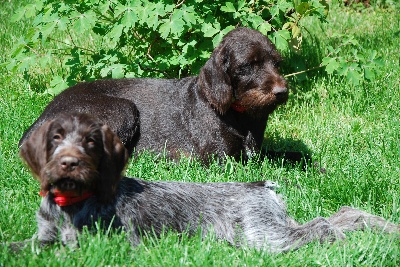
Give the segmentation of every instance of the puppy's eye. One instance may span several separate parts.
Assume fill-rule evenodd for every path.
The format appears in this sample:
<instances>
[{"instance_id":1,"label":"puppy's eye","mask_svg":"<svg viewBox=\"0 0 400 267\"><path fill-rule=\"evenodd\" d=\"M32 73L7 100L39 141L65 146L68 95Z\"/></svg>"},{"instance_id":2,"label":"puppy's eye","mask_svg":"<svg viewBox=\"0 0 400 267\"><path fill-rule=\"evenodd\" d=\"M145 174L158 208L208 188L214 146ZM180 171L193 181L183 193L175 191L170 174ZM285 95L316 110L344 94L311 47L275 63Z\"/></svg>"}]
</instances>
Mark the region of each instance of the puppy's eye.
<instances>
[{"instance_id":1,"label":"puppy's eye","mask_svg":"<svg viewBox=\"0 0 400 267\"><path fill-rule=\"evenodd\" d=\"M62 140L62 135L58 133L57 133L53 135L53 140L58 141Z\"/></svg>"},{"instance_id":2,"label":"puppy's eye","mask_svg":"<svg viewBox=\"0 0 400 267\"><path fill-rule=\"evenodd\" d=\"M239 75L247 75L251 72L253 67L252 64L248 63L246 63L241 65L240 65L238 69L238 71L237 69Z\"/></svg>"},{"instance_id":3,"label":"puppy's eye","mask_svg":"<svg viewBox=\"0 0 400 267\"><path fill-rule=\"evenodd\" d=\"M264 61L262 59L256 58L252 60L251 63L253 65L259 65Z\"/></svg>"},{"instance_id":4,"label":"puppy's eye","mask_svg":"<svg viewBox=\"0 0 400 267\"><path fill-rule=\"evenodd\" d=\"M93 137L87 137L86 139L86 143L91 146L95 145L96 141Z\"/></svg>"}]
</instances>

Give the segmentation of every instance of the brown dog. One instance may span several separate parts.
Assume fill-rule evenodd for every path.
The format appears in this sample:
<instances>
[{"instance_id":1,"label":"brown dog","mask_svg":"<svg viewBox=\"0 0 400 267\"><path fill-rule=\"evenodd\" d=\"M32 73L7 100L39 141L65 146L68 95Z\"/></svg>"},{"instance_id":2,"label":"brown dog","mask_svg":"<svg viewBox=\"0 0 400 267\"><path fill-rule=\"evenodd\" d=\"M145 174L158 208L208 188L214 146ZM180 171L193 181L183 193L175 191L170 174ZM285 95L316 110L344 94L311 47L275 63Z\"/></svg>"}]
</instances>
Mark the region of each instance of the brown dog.
<instances>
[{"instance_id":1,"label":"brown dog","mask_svg":"<svg viewBox=\"0 0 400 267\"><path fill-rule=\"evenodd\" d=\"M20 141L20 146L38 126L64 112L71 111L85 112L94 115L116 132L131 154L135 147L137 151L149 149L158 153L166 152L172 158L180 157L180 153L194 155L206 162L211 154L223 159L226 155L246 159L250 153L260 151L269 114L275 110L278 105L287 102L288 92L286 81L280 76L278 69L281 57L269 39L257 31L246 28L238 28L227 34L201 70L199 76L180 79L136 79L102 80L89 83L81 83L69 88L56 97L46 108L42 114L26 132ZM140 129L135 121L137 109L139 113Z\"/></svg>"}]
</instances>

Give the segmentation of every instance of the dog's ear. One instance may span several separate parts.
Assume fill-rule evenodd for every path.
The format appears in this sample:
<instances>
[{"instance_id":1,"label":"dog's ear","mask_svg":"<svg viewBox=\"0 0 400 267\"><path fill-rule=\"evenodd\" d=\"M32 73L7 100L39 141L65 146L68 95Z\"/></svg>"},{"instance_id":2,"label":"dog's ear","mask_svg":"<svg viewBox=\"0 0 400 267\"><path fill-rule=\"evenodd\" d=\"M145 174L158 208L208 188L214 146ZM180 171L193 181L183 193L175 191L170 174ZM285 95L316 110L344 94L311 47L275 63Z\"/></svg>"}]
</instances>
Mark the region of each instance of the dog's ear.
<instances>
[{"instance_id":1,"label":"dog's ear","mask_svg":"<svg viewBox=\"0 0 400 267\"><path fill-rule=\"evenodd\" d=\"M228 110L232 102L233 95L233 91L230 77L228 73L229 59L228 48L221 43L213 52L209 60L205 64L200 71L199 78L199 82L200 90L207 100L212 106L215 109L220 113L223 114Z\"/></svg>"},{"instance_id":2,"label":"dog's ear","mask_svg":"<svg viewBox=\"0 0 400 267\"><path fill-rule=\"evenodd\" d=\"M47 162L47 134L50 127L53 121L47 121L32 132L28 139L25 140L20 147L20 151L19 153L24 162L27 164L36 179L38 179L41 183L41 171L44 166Z\"/></svg>"},{"instance_id":3,"label":"dog's ear","mask_svg":"<svg viewBox=\"0 0 400 267\"><path fill-rule=\"evenodd\" d=\"M129 158L128 153L126 149L116 134L107 126L103 125L101 129L103 141L103 145L104 151L100 164L99 169L100 177L100 181L97 185L96 190L96 194L101 202L109 202L113 197L115 195L118 183L120 181L122 173Z\"/></svg>"}]
</instances>

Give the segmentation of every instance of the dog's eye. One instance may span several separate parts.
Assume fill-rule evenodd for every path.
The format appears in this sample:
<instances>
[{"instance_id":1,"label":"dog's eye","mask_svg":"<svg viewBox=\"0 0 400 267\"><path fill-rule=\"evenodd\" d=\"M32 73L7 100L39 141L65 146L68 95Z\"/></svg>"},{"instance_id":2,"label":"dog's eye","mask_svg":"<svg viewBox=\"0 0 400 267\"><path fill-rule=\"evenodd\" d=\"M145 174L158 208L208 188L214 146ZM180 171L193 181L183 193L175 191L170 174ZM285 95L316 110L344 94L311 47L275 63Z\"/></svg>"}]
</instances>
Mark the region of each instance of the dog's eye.
<instances>
[{"instance_id":1,"label":"dog's eye","mask_svg":"<svg viewBox=\"0 0 400 267\"><path fill-rule=\"evenodd\" d=\"M62 138L61 134L57 133L53 135L53 140L58 141L62 140Z\"/></svg>"},{"instance_id":2,"label":"dog's eye","mask_svg":"<svg viewBox=\"0 0 400 267\"><path fill-rule=\"evenodd\" d=\"M274 67L278 69L280 68L280 63L282 62L274 62Z\"/></svg>"},{"instance_id":3,"label":"dog's eye","mask_svg":"<svg viewBox=\"0 0 400 267\"><path fill-rule=\"evenodd\" d=\"M93 137L88 137L87 136L86 141L87 144L93 146L91 145L95 145L96 141Z\"/></svg>"},{"instance_id":4,"label":"dog's eye","mask_svg":"<svg viewBox=\"0 0 400 267\"><path fill-rule=\"evenodd\" d=\"M240 65L238 69L238 74L241 75L247 75L252 71L252 67L253 67L251 63L247 63Z\"/></svg>"},{"instance_id":5,"label":"dog's eye","mask_svg":"<svg viewBox=\"0 0 400 267\"><path fill-rule=\"evenodd\" d=\"M251 61L251 65L258 65L262 64L263 60L258 58L256 58Z\"/></svg>"}]
</instances>

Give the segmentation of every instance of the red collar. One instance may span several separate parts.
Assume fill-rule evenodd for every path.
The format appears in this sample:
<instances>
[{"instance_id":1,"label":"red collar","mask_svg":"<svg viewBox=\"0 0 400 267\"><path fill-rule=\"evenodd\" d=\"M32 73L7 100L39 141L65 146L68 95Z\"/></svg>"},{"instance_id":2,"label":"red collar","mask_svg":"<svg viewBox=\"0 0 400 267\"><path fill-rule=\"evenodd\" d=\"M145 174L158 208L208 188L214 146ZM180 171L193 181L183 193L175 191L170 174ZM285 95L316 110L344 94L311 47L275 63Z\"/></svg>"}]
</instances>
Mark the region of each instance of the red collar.
<instances>
[{"instance_id":1,"label":"red collar","mask_svg":"<svg viewBox=\"0 0 400 267\"><path fill-rule=\"evenodd\" d=\"M242 113L246 111L247 110L246 107L242 106L238 100L237 100L233 102L232 101L231 108L234 110L240 113Z\"/></svg>"},{"instance_id":2,"label":"red collar","mask_svg":"<svg viewBox=\"0 0 400 267\"><path fill-rule=\"evenodd\" d=\"M84 191L81 195L77 196L76 197L76 192L72 191L66 191L62 192L58 190L54 190L53 192L54 198L55 203L60 207L69 206L87 199L93 195L93 192L88 191ZM39 194L43 197L44 197L49 193L46 193L40 192Z\"/></svg>"}]
</instances>

